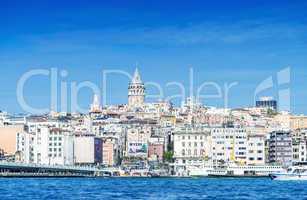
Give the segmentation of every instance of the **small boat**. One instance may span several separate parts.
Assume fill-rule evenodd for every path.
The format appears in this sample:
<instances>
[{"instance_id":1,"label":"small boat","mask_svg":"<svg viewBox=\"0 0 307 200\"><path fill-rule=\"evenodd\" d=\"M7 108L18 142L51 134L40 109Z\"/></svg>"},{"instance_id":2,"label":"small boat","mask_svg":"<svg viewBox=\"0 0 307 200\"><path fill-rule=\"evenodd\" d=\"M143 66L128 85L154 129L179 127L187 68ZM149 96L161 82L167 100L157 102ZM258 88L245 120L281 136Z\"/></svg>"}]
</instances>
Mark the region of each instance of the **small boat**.
<instances>
[{"instance_id":1,"label":"small boat","mask_svg":"<svg viewBox=\"0 0 307 200\"><path fill-rule=\"evenodd\" d=\"M296 165L289 167L286 172L282 173L277 173L271 174L269 175L272 180L307 180L307 165L299 165L295 166Z\"/></svg>"}]
</instances>

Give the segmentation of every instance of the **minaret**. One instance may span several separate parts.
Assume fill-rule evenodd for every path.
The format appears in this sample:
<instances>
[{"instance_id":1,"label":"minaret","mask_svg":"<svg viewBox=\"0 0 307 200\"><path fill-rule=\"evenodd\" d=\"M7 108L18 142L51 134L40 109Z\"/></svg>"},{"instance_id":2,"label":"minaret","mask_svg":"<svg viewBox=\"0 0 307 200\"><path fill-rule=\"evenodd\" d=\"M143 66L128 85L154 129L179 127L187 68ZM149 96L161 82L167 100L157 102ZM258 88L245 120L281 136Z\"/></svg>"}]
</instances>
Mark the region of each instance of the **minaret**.
<instances>
[{"instance_id":1,"label":"minaret","mask_svg":"<svg viewBox=\"0 0 307 200\"><path fill-rule=\"evenodd\" d=\"M145 87L141 79L138 69L136 68L133 78L129 85L128 90L128 104L129 108L139 108L143 106L145 99Z\"/></svg>"},{"instance_id":2,"label":"minaret","mask_svg":"<svg viewBox=\"0 0 307 200\"><path fill-rule=\"evenodd\" d=\"M95 94L93 99L93 103L91 105L90 112L101 112L102 108L100 104L100 103L98 95Z\"/></svg>"}]
</instances>

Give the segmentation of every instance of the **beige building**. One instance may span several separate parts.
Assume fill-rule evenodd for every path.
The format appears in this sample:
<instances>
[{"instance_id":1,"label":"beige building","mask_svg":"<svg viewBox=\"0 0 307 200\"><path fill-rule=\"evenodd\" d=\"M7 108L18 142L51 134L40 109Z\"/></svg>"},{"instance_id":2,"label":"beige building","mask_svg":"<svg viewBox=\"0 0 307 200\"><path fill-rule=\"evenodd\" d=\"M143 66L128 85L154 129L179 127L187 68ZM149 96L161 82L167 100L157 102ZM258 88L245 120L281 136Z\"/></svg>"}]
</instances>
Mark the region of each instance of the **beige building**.
<instances>
[{"instance_id":1,"label":"beige building","mask_svg":"<svg viewBox=\"0 0 307 200\"><path fill-rule=\"evenodd\" d=\"M307 116L303 116L304 115L300 116L291 116L290 119L290 127L292 130L301 129L306 129L307 127Z\"/></svg>"},{"instance_id":2,"label":"beige building","mask_svg":"<svg viewBox=\"0 0 307 200\"><path fill-rule=\"evenodd\" d=\"M294 130L301 129L306 129L307 127L307 116L301 115L296 115L298 116L287 114L279 114L274 117L274 121L282 128L290 129Z\"/></svg>"},{"instance_id":3,"label":"beige building","mask_svg":"<svg viewBox=\"0 0 307 200\"><path fill-rule=\"evenodd\" d=\"M103 141L103 164L109 166L114 166L118 164L119 155L118 140L117 138L113 138L109 137L110 138L104 138Z\"/></svg>"},{"instance_id":4,"label":"beige building","mask_svg":"<svg viewBox=\"0 0 307 200\"><path fill-rule=\"evenodd\" d=\"M5 155L13 155L15 154L17 149L16 140L17 133L19 133L23 132L24 126L22 125L6 125L4 126L0 126L0 149L2 149L3 150Z\"/></svg>"}]
</instances>

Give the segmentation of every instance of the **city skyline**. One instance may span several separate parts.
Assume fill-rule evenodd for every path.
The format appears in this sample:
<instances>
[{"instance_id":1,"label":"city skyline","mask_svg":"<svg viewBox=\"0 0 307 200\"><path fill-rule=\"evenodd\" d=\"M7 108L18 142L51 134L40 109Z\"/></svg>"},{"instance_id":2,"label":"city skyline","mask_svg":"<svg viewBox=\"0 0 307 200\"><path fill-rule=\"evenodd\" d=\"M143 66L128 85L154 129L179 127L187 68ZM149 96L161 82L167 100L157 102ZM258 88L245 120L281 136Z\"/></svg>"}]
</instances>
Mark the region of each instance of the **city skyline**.
<instances>
[{"instance_id":1,"label":"city skyline","mask_svg":"<svg viewBox=\"0 0 307 200\"><path fill-rule=\"evenodd\" d=\"M23 74L33 69L45 69L58 68L59 71L66 70L68 74L63 80L69 83L75 82L90 81L101 86L101 71L106 70L122 70L132 75L137 62L144 82L157 82L163 87L166 97L176 92L176 88L166 88L166 83L174 81L181 82L189 93L189 70L193 68L196 87L205 81L212 81L222 85L226 83L238 82L229 98L229 108L254 106L254 89L268 77L273 76L275 86L277 73L287 67L291 67L291 82L286 87L291 89L291 111L298 114L307 113L307 105L304 100L307 96L305 89L304 78L307 74L305 69L306 41L305 36L307 32L305 12L306 3L288 2L269 3L265 4L239 1L238 5L225 2L221 5L216 3L202 3L198 5L179 3L152 4L151 8L147 7L140 1L118 5L113 3L98 3L94 6L82 2L74 3L72 7L70 1L58 7L58 1L51 3L21 3L17 5L3 2L1 7L5 10L0 16L7 20L2 24L4 28L1 34L0 53L0 72L5 75L0 79L0 109L13 113L23 112L18 103L16 95L17 82ZM44 107L50 103L50 83L46 78L37 77L27 84L25 94L26 100L40 107ZM113 77L113 84L109 85L108 95L107 104L126 104L128 79L121 77ZM87 109L92 101L92 93L84 89L79 97L80 104ZM216 99L210 99L201 103L208 106L223 107L223 101ZM278 87L263 93L263 96L272 96L277 99ZM155 88L148 87L147 94L155 94ZM175 104L180 105L181 100L176 100ZM147 99L149 102L157 100Z\"/></svg>"}]
</instances>

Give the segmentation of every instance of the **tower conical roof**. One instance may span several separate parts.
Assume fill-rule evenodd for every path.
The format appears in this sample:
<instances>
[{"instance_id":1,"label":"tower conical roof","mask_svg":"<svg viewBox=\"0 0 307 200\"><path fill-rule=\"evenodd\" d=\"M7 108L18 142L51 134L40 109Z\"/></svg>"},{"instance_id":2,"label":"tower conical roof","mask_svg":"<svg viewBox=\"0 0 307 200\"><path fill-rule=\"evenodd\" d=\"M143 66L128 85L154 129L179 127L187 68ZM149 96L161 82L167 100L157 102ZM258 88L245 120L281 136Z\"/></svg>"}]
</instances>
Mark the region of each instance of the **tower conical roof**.
<instances>
[{"instance_id":1,"label":"tower conical roof","mask_svg":"<svg viewBox=\"0 0 307 200\"><path fill-rule=\"evenodd\" d=\"M136 68L134 74L132 81L133 84L138 84L142 83L142 81L139 73L138 68Z\"/></svg>"}]
</instances>

